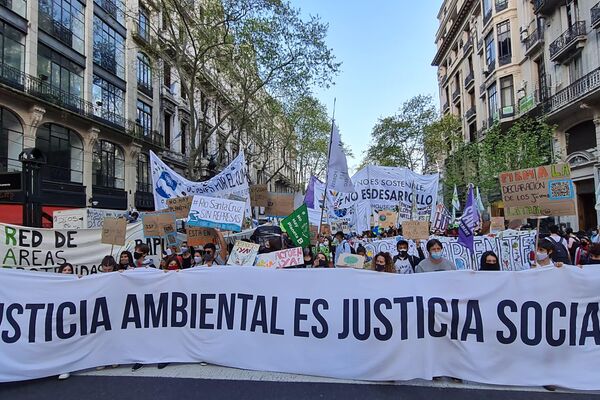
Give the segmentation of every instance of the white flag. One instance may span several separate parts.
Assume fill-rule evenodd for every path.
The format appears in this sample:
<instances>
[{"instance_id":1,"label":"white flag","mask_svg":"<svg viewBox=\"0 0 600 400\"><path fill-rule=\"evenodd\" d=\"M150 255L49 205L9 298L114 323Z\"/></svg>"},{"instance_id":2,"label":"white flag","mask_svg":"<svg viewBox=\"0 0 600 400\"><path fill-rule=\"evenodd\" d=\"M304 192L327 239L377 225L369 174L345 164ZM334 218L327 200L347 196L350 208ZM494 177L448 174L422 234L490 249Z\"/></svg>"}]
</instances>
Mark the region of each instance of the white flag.
<instances>
[{"instance_id":1,"label":"white flag","mask_svg":"<svg viewBox=\"0 0 600 400\"><path fill-rule=\"evenodd\" d=\"M343 147L340 138L339 132L336 125L334 123L331 136L331 143L328 166L328 176L327 189L345 193L351 193L355 191L353 183L349 177L346 156L343 151Z\"/></svg>"},{"instance_id":2,"label":"white flag","mask_svg":"<svg viewBox=\"0 0 600 400\"><path fill-rule=\"evenodd\" d=\"M452 200L452 206L454 210L458 211L460 208L460 204L458 194L457 187L458 186L454 185L454 190Z\"/></svg>"}]
</instances>

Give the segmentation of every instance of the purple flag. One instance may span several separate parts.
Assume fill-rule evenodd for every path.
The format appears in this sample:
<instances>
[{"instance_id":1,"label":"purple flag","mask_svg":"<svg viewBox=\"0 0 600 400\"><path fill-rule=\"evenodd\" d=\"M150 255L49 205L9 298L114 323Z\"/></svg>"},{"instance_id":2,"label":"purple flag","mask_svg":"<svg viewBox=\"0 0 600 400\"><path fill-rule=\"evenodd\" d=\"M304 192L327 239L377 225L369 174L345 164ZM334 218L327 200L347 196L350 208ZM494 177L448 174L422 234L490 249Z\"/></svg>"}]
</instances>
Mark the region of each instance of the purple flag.
<instances>
[{"instance_id":1,"label":"purple flag","mask_svg":"<svg viewBox=\"0 0 600 400\"><path fill-rule=\"evenodd\" d=\"M474 231L478 224L480 219L473 188L473 185L470 185L464 211L459 224L459 236L458 243L473 251L473 245Z\"/></svg>"},{"instance_id":2,"label":"purple flag","mask_svg":"<svg viewBox=\"0 0 600 400\"><path fill-rule=\"evenodd\" d=\"M317 182L321 183L319 179L314 176L311 175L307 189L304 199L304 203L306 204L308 208L314 209L315 208L314 201L314 187L316 182Z\"/></svg>"}]
</instances>

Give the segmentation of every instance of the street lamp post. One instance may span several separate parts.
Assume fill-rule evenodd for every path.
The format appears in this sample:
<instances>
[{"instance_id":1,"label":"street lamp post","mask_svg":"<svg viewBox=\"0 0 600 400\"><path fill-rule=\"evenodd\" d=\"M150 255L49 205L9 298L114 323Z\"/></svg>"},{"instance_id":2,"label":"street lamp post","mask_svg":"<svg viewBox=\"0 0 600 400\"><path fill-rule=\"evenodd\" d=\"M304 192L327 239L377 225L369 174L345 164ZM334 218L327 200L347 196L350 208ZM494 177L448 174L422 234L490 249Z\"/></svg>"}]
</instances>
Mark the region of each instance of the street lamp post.
<instances>
[{"instance_id":1,"label":"street lamp post","mask_svg":"<svg viewBox=\"0 0 600 400\"><path fill-rule=\"evenodd\" d=\"M19 155L19 160L23 166L23 171L25 186L25 191L23 213L23 222L25 226L38 227L42 227L41 219L40 188L41 184L40 167L46 164L46 157L38 148L25 148Z\"/></svg>"}]
</instances>

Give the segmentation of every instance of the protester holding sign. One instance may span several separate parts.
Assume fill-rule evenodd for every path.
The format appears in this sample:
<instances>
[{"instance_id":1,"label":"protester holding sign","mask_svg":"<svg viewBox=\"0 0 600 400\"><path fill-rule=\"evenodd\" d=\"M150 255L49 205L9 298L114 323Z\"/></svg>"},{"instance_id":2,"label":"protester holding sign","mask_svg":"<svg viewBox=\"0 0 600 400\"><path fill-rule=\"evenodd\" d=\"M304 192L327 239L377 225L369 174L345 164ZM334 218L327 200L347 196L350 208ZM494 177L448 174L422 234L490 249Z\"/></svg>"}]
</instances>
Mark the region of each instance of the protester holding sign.
<instances>
[{"instance_id":1,"label":"protester holding sign","mask_svg":"<svg viewBox=\"0 0 600 400\"><path fill-rule=\"evenodd\" d=\"M429 256L419 263L415 269L415 273L431 272L455 270L456 268L454 264L443 256L443 246L440 240L436 239L432 239L427 242L426 248Z\"/></svg>"},{"instance_id":2,"label":"protester holding sign","mask_svg":"<svg viewBox=\"0 0 600 400\"><path fill-rule=\"evenodd\" d=\"M408 274L415 272L416 267L425 257L425 256L420 246L420 242L416 242L417 246L418 256L410 255L408 253L409 245L408 241L404 240L399 240L396 246L398 253L393 259L394 266L397 273L401 273Z\"/></svg>"},{"instance_id":3,"label":"protester holding sign","mask_svg":"<svg viewBox=\"0 0 600 400\"><path fill-rule=\"evenodd\" d=\"M337 264L337 261L340 255L343 254L347 253L351 253L351 247L347 240L345 240L345 236L343 232L342 231L338 231L335 235L334 245L336 245L335 252L335 264Z\"/></svg>"}]
</instances>

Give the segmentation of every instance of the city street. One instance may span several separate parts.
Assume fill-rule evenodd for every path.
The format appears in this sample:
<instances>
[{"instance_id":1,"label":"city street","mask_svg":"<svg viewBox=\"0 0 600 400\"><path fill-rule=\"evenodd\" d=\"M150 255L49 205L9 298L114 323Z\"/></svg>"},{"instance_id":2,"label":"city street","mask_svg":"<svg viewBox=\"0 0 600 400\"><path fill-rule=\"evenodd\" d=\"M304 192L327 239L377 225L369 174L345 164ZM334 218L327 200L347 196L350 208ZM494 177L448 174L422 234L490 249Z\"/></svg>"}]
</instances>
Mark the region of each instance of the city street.
<instances>
[{"instance_id":1,"label":"city street","mask_svg":"<svg viewBox=\"0 0 600 400\"><path fill-rule=\"evenodd\" d=\"M484 399L489 400L540 400L549 398L559 400L600 399L600 392L578 392L561 389L551 393L542 388L521 388L481 385L473 383L456 384L447 381L433 382L419 380L394 383L377 383L350 381L287 374L240 370L209 365L190 364L168 365L164 370L158 370L154 364L131 373L130 366L87 372L75 375L64 381L58 381L55 377L31 381L0 385L0 398L5 399L23 400L44 398L65 400L126 399L154 399L171 398L184 399L188 398L265 400L274 399L341 399L345 400L380 399L409 400L423 399L466 400Z\"/></svg>"}]
</instances>

